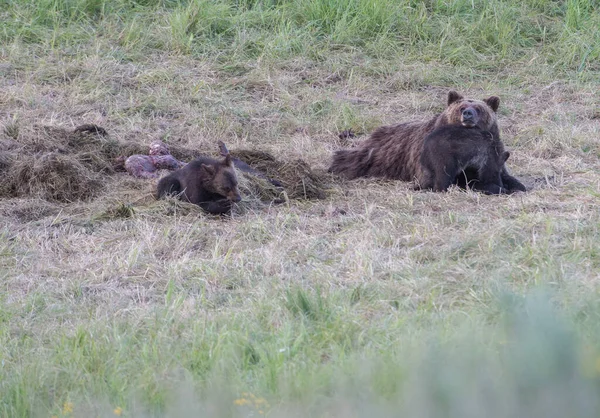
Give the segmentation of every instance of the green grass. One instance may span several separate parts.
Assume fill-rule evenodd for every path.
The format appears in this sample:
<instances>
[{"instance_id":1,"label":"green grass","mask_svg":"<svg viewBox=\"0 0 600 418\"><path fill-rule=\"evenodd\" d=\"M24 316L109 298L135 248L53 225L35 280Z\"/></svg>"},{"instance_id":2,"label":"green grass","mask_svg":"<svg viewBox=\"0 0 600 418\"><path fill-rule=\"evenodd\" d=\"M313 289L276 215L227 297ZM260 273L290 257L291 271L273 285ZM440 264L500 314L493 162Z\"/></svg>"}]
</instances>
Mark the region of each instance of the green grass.
<instances>
[{"instance_id":1,"label":"green grass","mask_svg":"<svg viewBox=\"0 0 600 418\"><path fill-rule=\"evenodd\" d=\"M155 138L212 153L221 139L231 148L265 149L281 159L303 159L316 169L326 168L333 151L364 139L340 140L336 134L348 128L365 135L379 125L426 118L444 107L446 91L453 87L475 98L500 95L499 121L504 141L512 153L507 166L532 189L529 193L495 198L454 190L444 194L414 192L407 183L366 180L337 183L328 199L249 209L227 220L210 217L188 207L156 203L149 199L153 184L116 177L94 201L56 203L33 196L0 200L0 417L116 416L142 417L239 416L302 417L425 416L436 417L597 416L600 386L599 271L600 266L599 165L600 9L596 1L358 0L185 1L135 0L0 0L0 154L23 135L35 136L38 124L70 128L85 122L105 126L112 138L149 144Z\"/></svg>"},{"instance_id":2,"label":"green grass","mask_svg":"<svg viewBox=\"0 0 600 418\"><path fill-rule=\"evenodd\" d=\"M127 57L134 59L140 54L156 51L174 51L195 56L216 56L227 61L265 59L281 60L301 54L322 60L327 51L358 48L373 56L393 58L407 57L420 62L442 62L484 70L494 70L500 65L537 59L537 65L547 65L560 74L598 70L600 21L593 0L547 1L394 1L390 0L348 1L329 0L273 2L202 1L176 2L103 1L99 0L71 1L46 0L42 2L6 1L2 18L6 23L0 36L4 44L36 44L53 49L86 50L93 43L102 42L104 55L109 47L120 46Z\"/></svg>"}]
</instances>

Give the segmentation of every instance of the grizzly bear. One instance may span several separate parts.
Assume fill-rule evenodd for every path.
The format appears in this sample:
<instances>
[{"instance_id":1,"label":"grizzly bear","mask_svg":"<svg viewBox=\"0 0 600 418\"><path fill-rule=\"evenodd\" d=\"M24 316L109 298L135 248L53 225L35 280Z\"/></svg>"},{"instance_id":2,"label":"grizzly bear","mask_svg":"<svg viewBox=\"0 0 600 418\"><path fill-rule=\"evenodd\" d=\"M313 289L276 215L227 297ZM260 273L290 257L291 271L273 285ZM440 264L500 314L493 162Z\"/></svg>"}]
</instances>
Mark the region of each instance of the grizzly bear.
<instances>
[{"instance_id":1,"label":"grizzly bear","mask_svg":"<svg viewBox=\"0 0 600 418\"><path fill-rule=\"evenodd\" d=\"M475 127L489 132L493 138L500 138L496 114L500 101L498 97L492 96L483 100L466 99L455 91L449 91L446 110L426 121L420 122L411 122L381 127L375 130L368 139L354 149L339 150L334 153L333 161L328 171L352 179L360 177L382 177L407 181L421 178L421 154L425 137L437 128L448 125L456 125L471 128ZM509 174L504 164L501 173L503 187L510 193L514 191L526 191L525 186ZM473 176L473 171L467 172ZM475 180L469 177L468 181Z\"/></svg>"},{"instance_id":2,"label":"grizzly bear","mask_svg":"<svg viewBox=\"0 0 600 418\"><path fill-rule=\"evenodd\" d=\"M475 127L469 128L459 125L447 125L435 130L425 137L421 157L421 175L418 179L418 186L422 189L432 189L437 192L446 191L451 184L455 183L458 175L466 170L471 170L476 174L477 180L473 181L472 188L488 194L500 194L505 192L501 176L502 169L510 154L504 148L503 143L489 132Z\"/></svg>"},{"instance_id":3,"label":"grizzly bear","mask_svg":"<svg viewBox=\"0 0 600 418\"><path fill-rule=\"evenodd\" d=\"M210 214L224 214L230 211L233 203L241 201L241 197L238 188L238 181L231 157L228 152L223 161L219 161L208 157L200 157L192 161L182 168L161 179L157 187L157 199L169 195L178 195L180 199L196 204Z\"/></svg>"}]
</instances>

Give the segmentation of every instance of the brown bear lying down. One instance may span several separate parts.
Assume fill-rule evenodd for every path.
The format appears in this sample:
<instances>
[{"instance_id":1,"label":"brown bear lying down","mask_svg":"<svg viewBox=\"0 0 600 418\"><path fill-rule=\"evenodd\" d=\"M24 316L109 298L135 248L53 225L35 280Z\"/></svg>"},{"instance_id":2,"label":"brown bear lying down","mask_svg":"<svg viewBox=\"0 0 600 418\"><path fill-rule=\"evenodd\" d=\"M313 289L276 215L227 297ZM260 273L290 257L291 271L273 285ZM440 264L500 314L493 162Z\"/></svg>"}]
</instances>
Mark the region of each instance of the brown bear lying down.
<instances>
[{"instance_id":1,"label":"brown bear lying down","mask_svg":"<svg viewBox=\"0 0 600 418\"><path fill-rule=\"evenodd\" d=\"M157 199L169 195L176 195L181 199L198 205L210 214L222 214L230 212L233 203L241 201L238 185L238 181L231 156L221 142L225 158L221 161L207 157L199 157L178 170L161 179L157 187Z\"/></svg>"},{"instance_id":2,"label":"brown bear lying down","mask_svg":"<svg viewBox=\"0 0 600 418\"><path fill-rule=\"evenodd\" d=\"M223 142L219 141L219 150L224 159L220 161L207 157L200 157L192 161L180 169L161 179L157 187L157 199L169 195L176 195L181 199L198 205L210 214L224 214L230 211L233 203L241 201L238 185L238 180L234 167L243 172L265 179L277 187L283 187L279 181L269 178L263 173L251 167L243 161L232 157Z\"/></svg>"},{"instance_id":3,"label":"brown bear lying down","mask_svg":"<svg viewBox=\"0 0 600 418\"><path fill-rule=\"evenodd\" d=\"M447 107L443 112L426 121L404 123L396 125L381 127L375 130L367 140L353 149L335 151L329 171L343 176L350 179L361 177L382 177L407 181L413 181L422 177L422 169L421 156L425 137L436 129L448 125L456 125L471 128L477 127L482 130L490 132L493 138L500 138L496 114L500 100L495 95L483 100L465 99L461 94L451 90L448 94ZM509 193L516 191L526 191L525 186L509 174L503 163L501 175L502 186ZM474 170L466 170L467 174L473 176ZM477 178L468 178L468 182Z\"/></svg>"},{"instance_id":4,"label":"brown bear lying down","mask_svg":"<svg viewBox=\"0 0 600 418\"><path fill-rule=\"evenodd\" d=\"M488 131L484 131L476 127L470 128L458 125L448 125L437 129L427 136L424 141L421 157L421 175L417 182L420 189L432 189L437 192L446 191L451 184L455 183L457 177L467 170L472 170L478 179L472 182L471 187L476 190L489 194L499 194L507 192L503 185L501 175L504 164L510 154L505 150L502 142Z\"/></svg>"}]
</instances>

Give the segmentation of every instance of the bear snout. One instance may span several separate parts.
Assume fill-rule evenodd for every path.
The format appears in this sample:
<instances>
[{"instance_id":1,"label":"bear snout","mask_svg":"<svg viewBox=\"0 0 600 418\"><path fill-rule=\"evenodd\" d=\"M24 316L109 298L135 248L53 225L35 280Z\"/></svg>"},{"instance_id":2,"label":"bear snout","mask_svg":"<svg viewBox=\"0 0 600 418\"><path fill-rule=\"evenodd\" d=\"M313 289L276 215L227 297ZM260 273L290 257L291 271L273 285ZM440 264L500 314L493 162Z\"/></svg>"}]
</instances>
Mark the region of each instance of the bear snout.
<instances>
[{"instance_id":1,"label":"bear snout","mask_svg":"<svg viewBox=\"0 0 600 418\"><path fill-rule=\"evenodd\" d=\"M241 201L242 199L239 193L235 192L231 192L228 196L228 199L231 201L236 203Z\"/></svg>"},{"instance_id":2,"label":"bear snout","mask_svg":"<svg viewBox=\"0 0 600 418\"><path fill-rule=\"evenodd\" d=\"M476 113L475 112L473 109L467 108L462 113L463 118L468 119L472 119L474 118Z\"/></svg>"},{"instance_id":3,"label":"bear snout","mask_svg":"<svg viewBox=\"0 0 600 418\"><path fill-rule=\"evenodd\" d=\"M477 123L477 113L475 109L469 107L469 108L464 109L461 114L461 121L462 125L468 127L472 127L476 125Z\"/></svg>"}]
</instances>

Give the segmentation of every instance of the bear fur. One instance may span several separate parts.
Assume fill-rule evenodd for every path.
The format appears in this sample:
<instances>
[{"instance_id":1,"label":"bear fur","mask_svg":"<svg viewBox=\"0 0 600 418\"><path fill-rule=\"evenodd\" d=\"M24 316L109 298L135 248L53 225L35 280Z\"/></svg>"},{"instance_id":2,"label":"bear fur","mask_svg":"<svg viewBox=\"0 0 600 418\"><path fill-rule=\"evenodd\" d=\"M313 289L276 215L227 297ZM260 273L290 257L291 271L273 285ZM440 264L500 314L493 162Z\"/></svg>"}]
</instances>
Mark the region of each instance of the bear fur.
<instances>
[{"instance_id":1,"label":"bear fur","mask_svg":"<svg viewBox=\"0 0 600 418\"><path fill-rule=\"evenodd\" d=\"M210 214L222 214L230 212L233 203L241 201L236 173L233 164L232 157L227 153L224 160L220 161L207 157L200 157L192 161L182 168L161 179L157 187L157 199L169 195L178 195L180 199L196 204Z\"/></svg>"},{"instance_id":2,"label":"bear fur","mask_svg":"<svg viewBox=\"0 0 600 418\"><path fill-rule=\"evenodd\" d=\"M422 189L432 189L437 192L446 191L451 184L455 183L458 176L466 170L470 170L475 173L477 179L471 186L476 190L489 194L498 194L505 193L501 176L503 167L510 154L504 148L503 143L489 132L475 127L471 128L459 125L447 125L435 130L425 137L421 157L421 175L418 181L418 186Z\"/></svg>"},{"instance_id":3,"label":"bear fur","mask_svg":"<svg viewBox=\"0 0 600 418\"><path fill-rule=\"evenodd\" d=\"M328 171L352 179L360 177L380 177L411 181L422 177L421 154L425 137L436 129L444 126L451 125L463 126L467 128L477 128L490 132L493 138L500 138L496 114L500 101L499 97L493 96L483 100L465 99L461 94L451 90L448 94L446 110L426 121L418 122L411 122L381 127L375 130L368 139L355 148L336 151ZM516 191L525 191L525 186L509 174L504 165L501 174L504 188L509 192ZM468 181L476 180L469 177Z\"/></svg>"}]
</instances>

